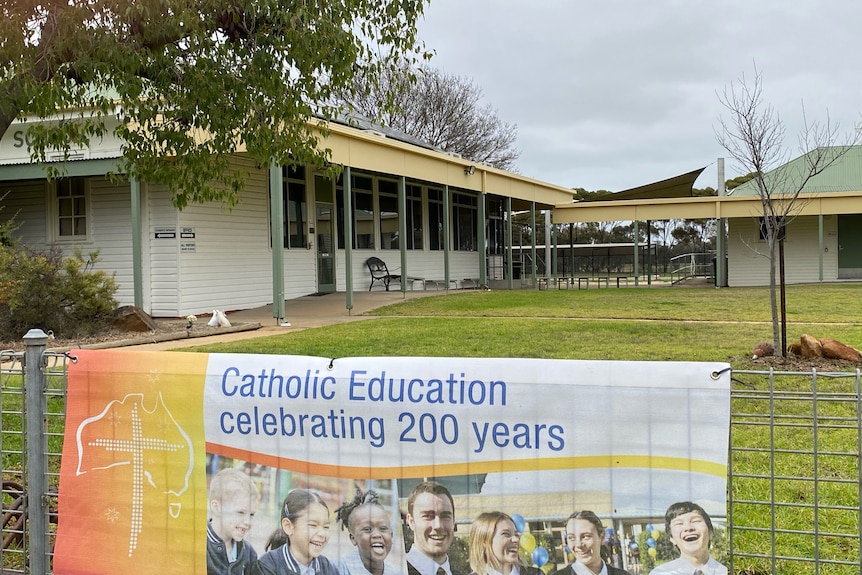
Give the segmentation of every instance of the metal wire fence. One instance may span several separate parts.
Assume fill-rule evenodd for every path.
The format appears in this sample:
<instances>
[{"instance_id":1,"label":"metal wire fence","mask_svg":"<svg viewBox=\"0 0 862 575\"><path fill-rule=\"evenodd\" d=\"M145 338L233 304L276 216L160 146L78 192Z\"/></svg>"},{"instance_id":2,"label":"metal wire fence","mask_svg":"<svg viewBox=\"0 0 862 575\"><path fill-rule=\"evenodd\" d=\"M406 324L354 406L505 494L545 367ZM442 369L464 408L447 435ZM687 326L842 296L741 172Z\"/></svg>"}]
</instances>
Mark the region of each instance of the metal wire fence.
<instances>
[{"instance_id":1,"label":"metal wire fence","mask_svg":"<svg viewBox=\"0 0 862 575\"><path fill-rule=\"evenodd\" d=\"M4 573L10 572L23 572L26 562L26 555L28 548L25 532L25 444L24 420L25 413L22 356L4 352L0 356L0 419L0 473L2 473L2 547L0 547L0 564Z\"/></svg>"},{"instance_id":2,"label":"metal wire fence","mask_svg":"<svg viewBox=\"0 0 862 575\"><path fill-rule=\"evenodd\" d=\"M66 368L67 356L46 351L47 336L39 330L26 335L27 351L22 353L0 351L0 471L2 475L2 545L0 549L0 570L2 574L49 573L57 520L57 495L65 416Z\"/></svg>"},{"instance_id":3,"label":"metal wire fence","mask_svg":"<svg viewBox=\"0 0 862 575\"><path fill-rule=\"evenodd\" d=\"M860 372L819 373L815 372L733 371L733 379L728 487L731 564L739 574L780 573L828 575L862 574L862 554L860 550L860 519L862 515L862 487L859 470L862 441L862 396L860 392Z\"/></svg>"},{"instance_id":4,"label":"metal wire fence","mask_svg":"<svg viewBox=\"0 0 862 575\"><path fill-rule=\"evenodd\" d=\"M727 528L730 552L728 558L730 572L748 575L774 574L857 575L862 572L860 525L862 518L862 487L859 470L862 447L862 396L860 372L820 373L819 372L734 371L732 376ZM62 445L68 356L45 352L46 339L33 337L24 353L0 352L0 451L3 485L2 548L0 552L0 574L49 574L57 519L57 490Z\"/></svg>"}]
</instances>

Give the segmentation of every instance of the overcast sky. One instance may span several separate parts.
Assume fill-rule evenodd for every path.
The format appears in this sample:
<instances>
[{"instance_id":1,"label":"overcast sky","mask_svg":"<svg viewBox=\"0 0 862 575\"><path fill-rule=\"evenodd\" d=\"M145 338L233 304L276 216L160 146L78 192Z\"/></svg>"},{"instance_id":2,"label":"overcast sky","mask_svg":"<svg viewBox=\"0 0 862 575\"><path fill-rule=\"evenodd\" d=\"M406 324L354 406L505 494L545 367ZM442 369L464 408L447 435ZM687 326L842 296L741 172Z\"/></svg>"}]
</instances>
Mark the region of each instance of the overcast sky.
<instances>
[{"instance_id":1,"label":"overcast sky","mask_svg":"<svg viewBox=\"0 0 862 575\"><path fill-rule=\"evenodd\" d=\"M421 39L436 53L430 64L446 72L472 78L503 120L518 126L519 171L524 175L563 186L619 191L708 166L695 185L717 187L716 158L726 156L713 135L723 109L716 95L743 75L751 79L755 64L763 75L764 99L778 110L787 131L786 146L796 154L804 107L809 119L826 120L827 112L846 134L862 121L862 0L724 0L720 2L684 0L431 0L419 25ZM728 158L725 175L730 179L741 172Z\"/></svg>"}]
</instances>

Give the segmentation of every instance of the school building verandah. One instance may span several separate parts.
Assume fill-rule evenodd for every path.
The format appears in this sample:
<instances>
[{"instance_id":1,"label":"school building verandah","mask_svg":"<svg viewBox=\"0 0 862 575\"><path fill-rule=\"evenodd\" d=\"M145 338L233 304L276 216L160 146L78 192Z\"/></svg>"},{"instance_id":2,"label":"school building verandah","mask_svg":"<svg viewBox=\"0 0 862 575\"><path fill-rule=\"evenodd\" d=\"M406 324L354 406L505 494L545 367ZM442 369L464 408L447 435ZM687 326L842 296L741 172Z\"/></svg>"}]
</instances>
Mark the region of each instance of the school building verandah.
<instances>
[{"instance_id":1,"label":"school building verandah","mask_svg":"<svg viewBox=\"0 0 862 575\"><path fill-rule=\"evenodd\" d=\"M49 182L42 166L31 162L24 141L25 123L15 124L0 143L0 181L10 193L4 199L3 218L22 213L21 239L36 248L54 246L69 254L81 246L86 252L101 250L100 268L117 275L119 304L137 306L157 317L177 317L219 309L242 310L273 303L273 318L284 320L283 301L313 293L345 292L347 310L351 308L353 291L368 289L367 257L382 257L399 275L437 280L444 288L470 277L484 285L493 279L511 283L511 213L546 210L572 199L572 190L468 161L376 127L330 122L320 145L330 149L332 162L344 167L337 181L309 167L255 166L240 145L232 162L249 170L250 176L239 205L229 213L215 205L192 205L180 211L172 207L167 189L150 183L108 178L122 154L122 143L111 137L95 142L65 164L66 178ZM62 202L83 225L70 229L63 226ZM488 277L489 269L500 277Z\"/></svg>"},{"instance_id":2,"label":"school building verandah","mask_svg":"<svg viewBox=\"0 0 862 575\"><path fill-rule=\"evenodd\" d=\"M766 285L765 261L762 254L765 250L763 237L758 237L759 221L763 214L761 198L756 195L693 196L692 187L703 168L666 180L615 194L610 198L555 205L553 216L554 224L617 221L633 221L636 238L639 222L676 219L717 219L721 226L726 223L728 232L717 234L716 286ZM788 272L787 282L794 283L837 281L841 279L840 256L859 252L858 241L840 243L841 220L851 222L862 213L862 180L855 188L837 191L803 190L798 196L787 231L787 260L794 263Z\"/></svg>"}]
</instances>

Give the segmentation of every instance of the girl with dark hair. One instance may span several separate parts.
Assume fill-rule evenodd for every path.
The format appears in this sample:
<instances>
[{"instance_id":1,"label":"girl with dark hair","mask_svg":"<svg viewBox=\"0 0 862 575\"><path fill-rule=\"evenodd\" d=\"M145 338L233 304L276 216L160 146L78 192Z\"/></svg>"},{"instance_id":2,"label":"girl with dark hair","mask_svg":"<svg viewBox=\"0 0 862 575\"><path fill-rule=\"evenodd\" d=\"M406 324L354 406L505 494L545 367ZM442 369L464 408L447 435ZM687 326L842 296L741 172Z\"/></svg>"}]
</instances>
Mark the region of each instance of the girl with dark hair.
<instances>
[{"instance_id":1,"label":"girl with dark hair","mask_svg":"<svg viewBox=\"0 0 862 575\"><path fill-rule=\"evenodd\" d=\"M566 522L566 539L567 545L575 555L575 561L569 566L557 571L554 575L622 575L628 575L627 571L608 565L605 559L606 552L603 553L604 525L599 517L593 511L580 511L572 514Z\"/></svg>"},{"instance_id":2,"label":"girl with dark hair","mask_svg":"<svg viewBox=\"0 0 862 575\"><path fill-rule=\"evenodd\" d=\"M317 493L304 489L294 489L289 492L282 505L281 514L281 525L270 537L266 545L267 552L252 566L252 575L338 575L338 571L332 563L320 554L330 538L330 514L328 506Z\"/></svg>"},{"instance_id":3,"label":"girl with dark hair","mask_svg":"<svg viewBox=\"0 0 862 575\"><path fill-rule=\"evenodd\" d=\"M353 500L342 505L336 511L336 518L348 532L350 540L357 548L355 552L340 562L337 567L341 575L397 575L400 570L385 562L392 548L393 532L390 518L384 507L380 504L377 493L372 490L364 492L357 486Z\"/></svg>"}]
</instances>

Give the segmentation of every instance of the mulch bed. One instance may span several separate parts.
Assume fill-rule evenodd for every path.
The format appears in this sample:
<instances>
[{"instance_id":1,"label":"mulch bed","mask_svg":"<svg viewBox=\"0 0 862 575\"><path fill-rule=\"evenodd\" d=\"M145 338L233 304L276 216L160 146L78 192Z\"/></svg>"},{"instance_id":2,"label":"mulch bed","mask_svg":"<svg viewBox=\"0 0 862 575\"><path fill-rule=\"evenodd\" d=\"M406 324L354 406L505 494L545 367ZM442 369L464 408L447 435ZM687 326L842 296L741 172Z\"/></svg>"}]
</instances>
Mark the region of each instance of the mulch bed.
<instances>
[{"instance_id":1,"label":"mulch bed","mask_svg":"<svg viewBox=\"0 0 862 575\"><path fill-rule=\"evenodd\" d=\"M786 357L771 356L754 359L749 356L737 356L727 359L738 369L767 371L771 368L776 371L786 371L809 372L815 369L819 372L853 372L858 368L862 368L862 364L842 360L823 358L805 358L791 354Z\"/></svg>"},{"instance_id":2,"label":"mulch bed","mask_svg":"<svg viewBox=\"0 0 862 575\"><path fill-rule=\"evenodd\" d=\"M139 343L165 341L190 337L202 337L221 334L246 329L253 329L258 324L235 324L230 328L210 327L205 319L199 318L190 330L186 330L187 322L183 319L154 319L156 326L156 330L143 332L125 331L114 328L107 329L97 335L82 337L66 337L56 334L48 341L47 348L53 350L62 350L128 346L132 342ZM0 341L0 350L24 351L24 339L13 341Z\"/></svg>"}]
</instances>

